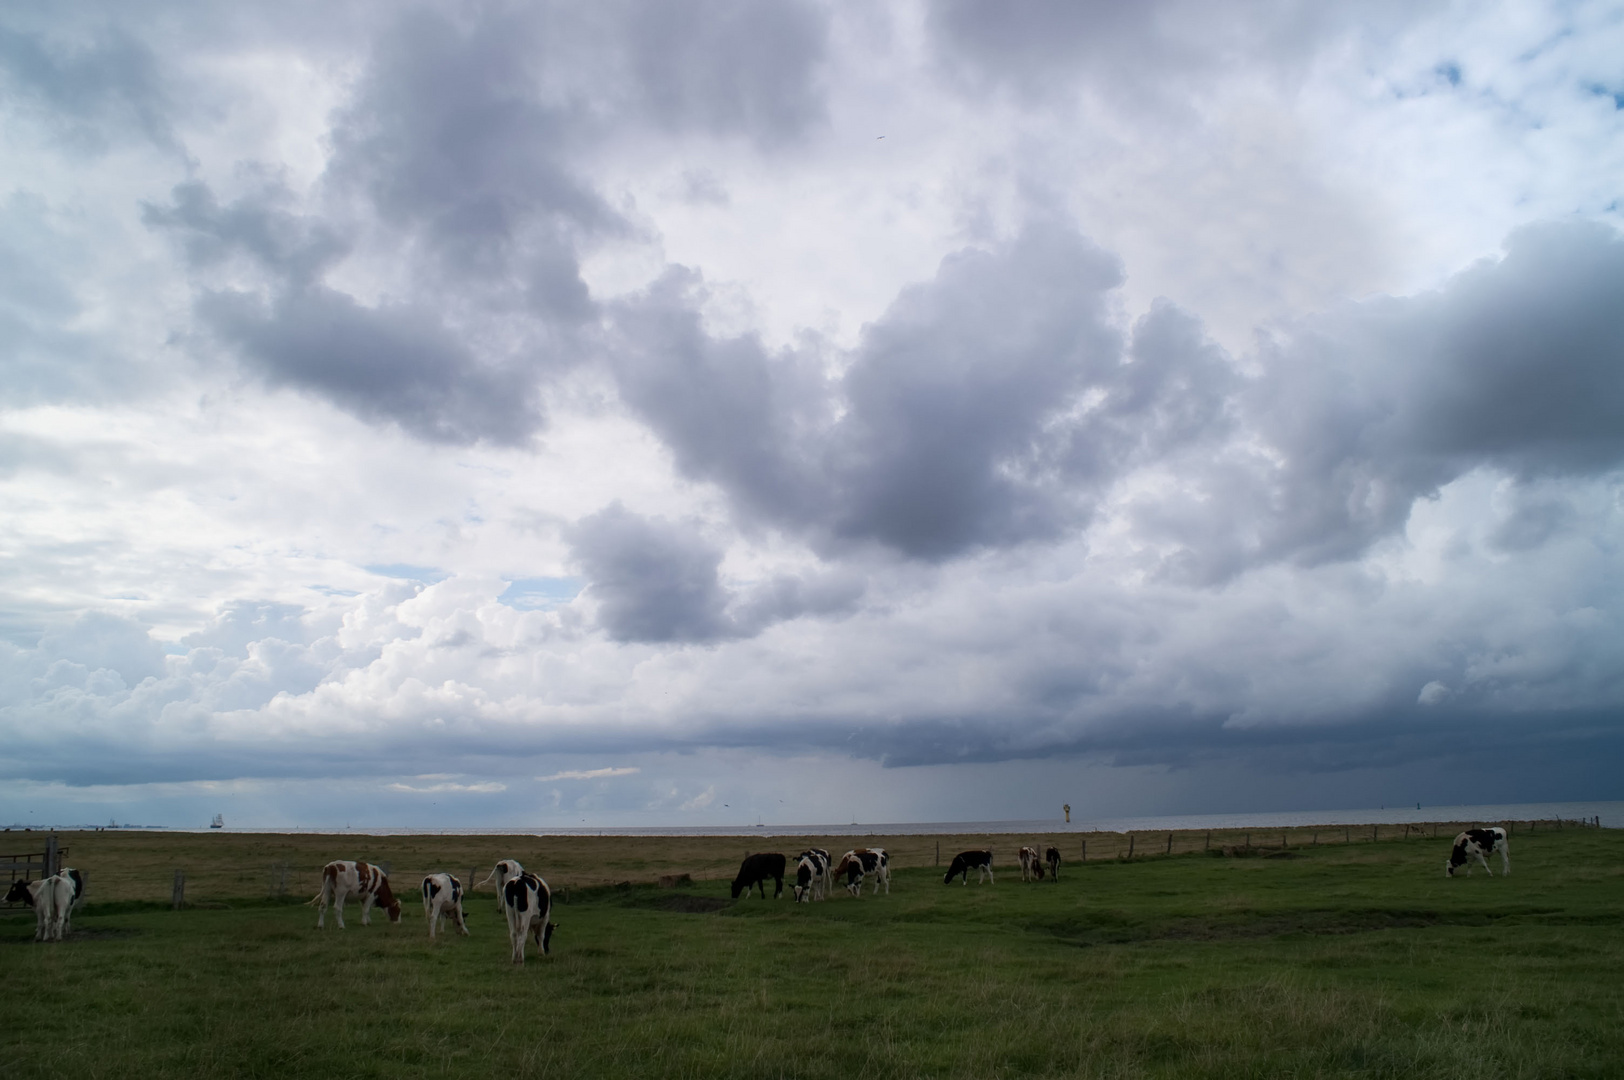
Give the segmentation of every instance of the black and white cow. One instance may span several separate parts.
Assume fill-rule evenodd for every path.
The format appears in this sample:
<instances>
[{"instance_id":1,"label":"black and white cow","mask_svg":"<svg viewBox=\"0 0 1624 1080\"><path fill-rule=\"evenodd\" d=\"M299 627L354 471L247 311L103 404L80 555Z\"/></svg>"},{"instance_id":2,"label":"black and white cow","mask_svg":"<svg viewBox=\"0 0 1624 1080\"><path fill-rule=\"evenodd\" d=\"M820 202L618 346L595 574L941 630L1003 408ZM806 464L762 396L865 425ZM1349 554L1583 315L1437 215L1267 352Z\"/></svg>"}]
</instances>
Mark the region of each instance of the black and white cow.
<instances>
[{"instance_id":1,"label":"black and white cow","mask_svg":"<svg viewBox=\"0 0 1624 1080\"><path fill-rule=\"evenodd\" d=\"M474 888L479 887L494 881L497 894L497 911L500 916L506 912L504 888L507 881L525 872L522 865L515 859L503 859L496 863L491 874Z\"/></svg>"},{"instance_id":2,"label":"black and white cow","mask_svg":"<svg viewBox=\"0 0 1624 1080\"><path fill-rule=\"evenodd\" d=\"M13 881L5 897L6 902L31 904L36 914L36 941L61 941L64 934L68 915L73 904L75 880L60 874L33 881Z\"/></svg>"},{"instance_id":3,"label":"black and white cow","mask_svg":"<svg viewBox=\"0 0 1624 1080\"><path fill-rule=\"evenodd\" d=\"M374 905L386 910L390 922L399 923L401 916L402 905L394 896L385 873L380 867L364 862L342 860L331 862L323 868L322 889L310 903L319 904L318 929L323 928L327 907L331 904L335 911L338 927L344 929L343 909L346 898L351 894L359 896L362 902L362 926L370 925L370 912Z\"/></svg>"},{"instance_id":4,"label":"black and white cow","mask_svg":"<svg viewBox=\"0 0 1624 1080\"><path fill-rule=\"evenodd\" d=\"M824 899L830 869L827 854L819 849L810 849L799 856L795 878L794 895L796 902L807 902Z\"/></svg>"},{"instance_id":5,"label":"black and white cow","mask_svg":"<svg viewBox=\"0 0 1624 1080\"><path fill-rule=\"evenodd\" d=\"M786 857L781 853L758 853L749 855L743 860L738 874L732 883L732 897L736 899L753 888L760 888L761 898L766 899L765 880L771 878L775 880L774 899L781 898L786 868Z\"/></svg>"},{"instance_id":6,"label":"black and white cow","mask_svg":"<svg viewBox=\"0 0 1624 1080\"><path fill-rule=\"evenodd\" d=\"M839 862L833 876L846 878L846 887L855 897L860 895L865 878L873 878L873 892L877 895L883 882L888 895L890 880L888 853L883 848L863 848L848 851Z\"/></svg>"},{"instance_id":7,"label":"black and white cow","mask_svg":"<svg viewBox=\"0 0 1624 1080\"><path fill-rule=\"evenodd\" d=\"M1061 855L1058 847L1048 846L1045 853L1045 861L1052 881L1058 883L1058 872L1061 862Z\"/></svg>"},{"instance_id":8,"label":"black and white cow","mask_svg":"<svg viewBox=\"0 0 1624 1080\"><path fill-rule=\"evenodd\" d=\"M1502 860L1503 875L1509 875L1509 852L1507 832L1503 827L1493 827L1469 829L1457 835L1446 865L1446 876L1454 876L1456 870L1464 866L1468 877L1470 873L1469 860L1475 857L1492 877L1487 857L1498 851Z\"/></svg>"},{"instance_id":9,"label":"black and white cow","mask_svg":"<svg viewBox=\"0 0 1624 1080\"><path fill-rule=\"evenodd\" d=\"M556 927L550 920L551 892L545 881L533 873L522 871L516 876L507 880L503 887L502 898L509 929L513 963L523 965L526 936L533 935L537 946L543 955L550 953L550 939Z\"/></svg>"},{"instance_id":10,"label":"black and white cow","mask_svg":"<svg viewBox=\"0 0 1624 1080\"><path fill-rule=\"evenodd\" d=\"M993 853L989 850L968 850L960 853L954 857L944 878L944 884L950 883L954 876L962 876L962 884L967 884L969 870L978 869L978 883L984 883L989 880L993 880Z\"/></svg>"},{"instance_id":11,"label":"black and white cow","mask_svg":"<svg viewBox=\"0 0 1624 1080\"><path fill-rule=\"evenodd\" d=\"M1018 852L1018 858L1021 869L1023 882L1029 882L1035 880L1041 881L1044 875L1043 863L1038 850L1034 847L1022 846Z\"/></svg>"},{"instance_id":12,"label":"black and white cow","mask_svg":"<svg viewBox=\"0 0 1624 1080\"><path fill-rule=\"evenodd\" d=\"M449 915L462 934L467 937L470 933L466 926L462 906L463 889L459 880L449 873L436 873L424 877L422 881L422 898L431 941L436 937L438 927L442 919Z\"/></svg>"}]
</instances>

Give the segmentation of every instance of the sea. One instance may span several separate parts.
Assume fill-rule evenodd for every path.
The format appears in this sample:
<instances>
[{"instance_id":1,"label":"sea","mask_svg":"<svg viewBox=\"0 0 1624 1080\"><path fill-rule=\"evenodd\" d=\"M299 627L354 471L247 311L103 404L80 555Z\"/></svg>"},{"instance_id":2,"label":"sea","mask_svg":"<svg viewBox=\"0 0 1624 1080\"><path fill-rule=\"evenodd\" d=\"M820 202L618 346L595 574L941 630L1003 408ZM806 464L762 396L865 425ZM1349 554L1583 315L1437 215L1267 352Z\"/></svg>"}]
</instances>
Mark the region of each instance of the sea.
<instances>
[{"instance_id":1,"label":"sea","mask_svg":"<svg viewBox=\"0 0 1624 1080\"><path fill-rule=\"evenodd\" d=\"M229 832L278 834L433 835L623 836L634 837L667 836L845 836L1125 832L1154 832L1280 828L1436 822L1468 822L1488 825L1514 821L1565 819L1591 821L1599 819L1601 827L1624 828L1624 801L1564 802L1469 805L1408 805L1358 809L1104 817L1075 816L1069 824L1060 818L1004 821L898 822L799 824L774 823L682 826L561 827L545 824L451 828L382 827L367 825L351 827L225 826ZM208 828L162 830L173 832L211 832Z\"/></svg>"}]
</instances>

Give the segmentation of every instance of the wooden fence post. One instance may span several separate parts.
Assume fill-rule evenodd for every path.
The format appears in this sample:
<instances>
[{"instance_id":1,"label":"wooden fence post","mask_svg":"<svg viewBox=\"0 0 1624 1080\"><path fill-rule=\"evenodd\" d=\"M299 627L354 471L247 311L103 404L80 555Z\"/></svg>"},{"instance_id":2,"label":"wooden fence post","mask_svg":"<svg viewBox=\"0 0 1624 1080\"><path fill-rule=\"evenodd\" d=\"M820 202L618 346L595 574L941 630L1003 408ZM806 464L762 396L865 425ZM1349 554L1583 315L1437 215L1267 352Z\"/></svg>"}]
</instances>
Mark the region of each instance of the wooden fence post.
<instances>
[{"instance_id":1,"label":"wooden fence post","mask_svg":"<svg viewBox=\"0 0 1624 1080\"><path fill-rule=\"evenodd\" d=\"M1287 834L1284 830L1282 833L1282 851L1288 848Z\"/></svg>"},{"instance_id":2,"label":"wooden fence post","mask_svg":"<svg viewBox=\"0 0 1624 1080\"><path fill-rule=\"evenodd\" d=\"M46 850L44 856L44 868L42 877L50 877L56 875L59 869L58 839L54 833L46 838Z\"/></svg>"},{"instance_id":3,"label":"wooden fence post","mask_svg":"<svg viewBox=\"0 0 1624 1080\"><path fill-rule=\"evenodd\" d=\"M939 866L940 864L940 842L939 839L935 842L935 861L934 865Z\"/></svg>"},{"instance_id":4,"label":"wooden fence post","mask_svg":"<svg viewBox=\"0 0 1624 1080\"><path fill-rule=\"evenodd\" d=\"M1373 825L1373 834L1372 838L1374 842L1379 840L1379 825Z\"/></svg>"},{"instance_id":5,"label":"wooden fence post","mask_svg":"<svg viewBox=\"0 0 1624 1080\"><path fill-rule=\"evenodd\" d=\"M1345 843L1351 843L1351 827L1345 827Z\"/></svg>"},{"instance_id":6,"label":"wooden fence post","mask_svg":"<svg viewBox=\"0 0 1624 1080\"><path fill-rule=\"evenodd\" d=\"M1127 856L1131 861L1134 851L1134 836L1130 831L1129 836L1129 843Z\"/></svg>"},{"instance_id":7,"label":"wooden fence post","mask_svg":"<svg viewBox=\"0 0 1624 1080\"><path fill-rule=\"evenodd\" d=\"M1170 855L1173 844L1174 835L1171 831L1168 835L1167 846L1165 854Z\"/></svg>"},{"instance_id":8,"label":"wooden fence post","mask_svg":"<svg viewBox=\"0 0 1624 1080\"><path fill-rule=\"evenodd\" d=\"M1087 860L1087 843L1085 837L1081 842L1081 861L1086 862Z\"/></svg>"},{"instance_id":9,"label":"wooden fence post","mask_svg":"<svg viewBox=\"0 0 1624 1080\"><path fill-rule=\"evenodd\" d=\"M1210 851L1210 840L1211 834L1209 829L1205 835L1203 851Z\"/></svg>"},{"instance_id":10,"label":"wooden fence post","mask_svg":"<svg viewBox=\"0 0 1624 1080\"><path fill-rule=\"evenodd\" d=\"M172 910L180 910L184 907L185 875L183 870L177 868L174 872L172 895Z\"/></svg>"}]
</instances>

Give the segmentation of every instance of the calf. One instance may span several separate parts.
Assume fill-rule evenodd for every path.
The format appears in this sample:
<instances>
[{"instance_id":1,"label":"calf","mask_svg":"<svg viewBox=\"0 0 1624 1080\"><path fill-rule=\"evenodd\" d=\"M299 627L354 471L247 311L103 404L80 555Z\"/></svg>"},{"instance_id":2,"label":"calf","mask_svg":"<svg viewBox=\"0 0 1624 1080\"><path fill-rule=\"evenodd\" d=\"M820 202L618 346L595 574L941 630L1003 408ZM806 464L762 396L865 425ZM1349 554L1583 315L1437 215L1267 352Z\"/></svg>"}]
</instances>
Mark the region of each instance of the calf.
<instances>
[{"instance_id":1,"label":"calf","mask_svg":"<svg viewBox=\"0 0 1624 1080\"><path fill-rule=\"evenodd\" d=\"M362 926L370 925L370 911L375 904L387 910L390 923L399 923L401 916L401 904L393 895L386 875L382 869L366 862L334 861L324 866L321 892L309 903L319 904L318 929L323 928L327 908L330 903L334 908L339 929L344 929L343 909L345 900L350 894L359 895L362 903Z\"/></svg>"},{"instance_id":2,"label":"calf","mask_svg":"<svg viewBox=\"0 0 1624 1080\"><path fill-rule=\"evenodd\" d=\"M1045 851L1045 860L1051 880L1058 883L1058 872L1061 861L1061 855L1058 847L1050 846Z\"/></svg>"},{"instance_id":3,"label":"calf","mask_svg":"<svg viewBox=\"0 0 1624 1080\"><path fill-rule=\"evenodd\" d=\"M422 879L422 898L431 941L436 937L438 925L448 913L464 937L469 935L462 908L463 891L459 879L447 873L435 873Z\"/></svg>"},{"instance_id":4,"label":"calf","mask_svg":"<svg viewBox=\"0 0 1624 1080\"><path fill-rule=\"evenodd\" d=\"M1503 827L1470 828L1457 835L1446 865L1446 876L1453 877L1457 869L1464 866L1468 877L1470 873L1469 860L1475 857L1492 877L1487 857L1498 851L1502 859L1503 875L1509 875L1509 853L1507 832Z\"/></svg>"},{"instance_id":5,"label":"calf","mask_svg":"<svg viewBox=\"0 0 1624 1080\"><path fill-rule=\"evenodd\" d=\"M36 941L61 941L74 898L75 880L59 874L54 876L33 881L13 881L5 897L6 902L31 904L36 914Z\"/></svg>"},{"instance_id":6,"label":"calf","mask_svg":"<svg viewBox=\"0 0 1624 1080\"><path fill-rule=\"evenodd\" d=\"M880 848L864 848L850 850L844 855L835 873L834 877L847 876L847 889L854 895L860 895L864 877L872 876L874 880L873 892L877 894L882 883L889 895L889 864L887 851Z\"/></svg>"},{"instance_id":7,"label":"calf","mask_svg":"<svg viewBox=\"0 0 1624 1080\"><path fill-rule=\"evenodd\" d=\"M815 848L801 854L798 861L794 889L795 902L809 902L816 899L823 899L829 871L829 866L826 855Z\"/></svg>"},{"instance_id":8,"label":"calf","mask_svg":"<svg viewBox=\"0 0 1624 1080\"><path fill-rule=\"evenodd\" d=\"M1019 849L1018 858L1022 873L1023 882L1029 882L1035 880L1041 881L1044 875L1043 865L1037 848L1024 846Z\"/></svg>"},{"instance_id":9,"label":"calf","mask_svg":"<svg viewBox=\"0 0 1624 1080\"><path fill-rule=\"evenodd\" d=\"M780 853L755 853L747 856L742 862L738 875L732 883L732 896L735 900L755 887L759 887L762 898L766 899L765 880L770 877L775 880L775 899L781 897L786 867L786 857Z\"/></svg>"},{"instance_id":10,"label":"calf","mask_svg":"<svg viewBox=\"0 0 1624 1080\"><path fill-rule=\"evenodd\" d=\"M523 965L526 937L533 934L537 946L543 955L550 953L550 940L556 925L550 922L551 894L548 885L539 876L522 870L517 876L507 880L502 889L502 899L509 929L513 963Z\"/></svg>"},{"instance_id":11,"label":"calf","mask_svg":"<svg viewBox=\"0 0 1624 1080\"><path fill-rule=\"evenodd\" d=\"M962 875L962 884L967 885L969 869L978 869L978 883L984 883L988 880L994 880L992 871L993 853L989 850L967 850L953 857L949 870L944 877L944 884L950 883L953 877Z\"/></svg>"},{"instance_id":12,"label":"calf","mask_svg":"<svg viewBox=\"0 0 1624 1080\"><path fill-rule=\"evenodd\" d=\"M525 872L522 866L517 860L509 859L497 861L490 875L480 883L475 888L494 881L496 886L497 896L497 911L500 916L506 912L504 889L507 881Z\"/></svg>"}]
</instances>

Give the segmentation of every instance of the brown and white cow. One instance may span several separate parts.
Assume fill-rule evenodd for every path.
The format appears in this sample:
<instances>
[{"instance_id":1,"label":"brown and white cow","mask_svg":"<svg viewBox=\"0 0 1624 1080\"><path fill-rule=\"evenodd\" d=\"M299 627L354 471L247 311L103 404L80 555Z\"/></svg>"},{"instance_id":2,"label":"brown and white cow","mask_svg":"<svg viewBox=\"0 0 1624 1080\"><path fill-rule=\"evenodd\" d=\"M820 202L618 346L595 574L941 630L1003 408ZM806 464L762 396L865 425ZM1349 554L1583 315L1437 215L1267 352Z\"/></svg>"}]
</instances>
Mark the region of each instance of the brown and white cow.
<instances>
[{"instance_id":1,"label":"brown and white cow","mask_svg":"<svg viewBox=\"0 0 1624 1080\"><path fill-rule=\"evenodd\" d=\"M1048 846L1045 853L1045 860L1051 880L1058 883L1058 871L1062 860L1059 848L1052 846Z\"/></svg>"},{"instance_id":2,"label":"brown and white cow","mask_svg":"<svg viewBox=\"0 0 1624 1080\"><path fill-rule=\"evenodd\" d=\"M498 915L504 914L506 910L504 895L504 889L507 881L517 877L525 871L522 866L516 859L503 859L496 863L491 873L474 889L494 881L497 893Z\"/></svg>"},{"instance_id":3,"label":"brown and white cow","mask_svg":"<svg viewBox=\"0 0 1624 1080\"><path fill-rule=\"evenodd\" d=\"M508 880L503 886L502 897L509 929L513 963L523 965L526 936L533 935L543 956L550 952L550 940L556 925L550 921L551 893L545 881L535 874L522 871L519 875Z\"/></svg>"},{"instance_id":4,"label":"brown and white cow","mask_svg":"<svg viewBox=\"0 0 1624 1080\"><path fill-rule=\"evenodd\" d=\"M1023 882L1041 881L1044 875L1043 862L1037 849L1033 847L1024 846L1019 849L1018 858L1021 869Z\"/></svg>"},{"instance_id":5,"label":"brown and white cow","mask_svg":"<svg viewBox=\"0 0 1624 1080\"><path fill-rule=\"evenodd\" d=\"M33 881L13 881L5 897L6 902L31 904L36 914L36 942L62 940L75 896L75 879L60 874Z\"/></svg>"},{"instance_id":6,"label":"brown and white cow","mask_svg":"<svg viewBox=\"0 0 1624 1080\"><path fill-rule=\"evenodd\" d=\"M833 875L837 879L844 876L847 880L846 888L855 896L860 896L865 878L873 878L873 893L878 894L882 883L889 895L890 876L888 853L882 848L851 849L843 855Z\"/></svg>"},{"instance_id":7,"label":"brown and white cow","mask_svg":"<svg viewBox=\"0 0 1624 1080\"><path fill-rule=\"evenodd\" d=\"M431 940L435 938L438 926L442 919L449 915L462 934L467 937L470 933L466 927L462 906L463 891L460 881L450 873L436 873L424 877L422 881L422 897Z\"/></svg>"},{"instance_id":8,"label":"brown and white cow","mask_svg":"<svg viewBox=\"0 0 1624 1080\"><path fill-rule=\"evenodd\" d=\"M1503 827L1471 828L1458 834L1446 863L1446 876L1454 876L1456 870L1464 866L1468 877L1471 873L1469 860L1475 857L1492 877L1487 857L1498 851L1502 859L1503 876L1509 876L1509 852L1507 832Z\"/></svg>"},{"instance_id":9,"label":"brown and white cow","mask_svg":"<svg viewBox=\"0 0 1624 1080\"><path fill-rule=\"evenodd\" d=\"M989 850L968 850L960 853L954 857L944 878L944 884L950 883L953 877L962 875L962 883L967 885L969 869L978 869L978 883L984 883L988 880L993 880L993 853Z\"/></svg>"},{"instance_id":10,"label":"brown and white cow","mask_svg":"<svg viewBox=\"0 0 1624 1080\"><path fill-rule=\"evenodd\" d=\"M323 868L322 889L310 903L319 905L317 929L323 928L327 907L331 904L334 908L339 929L345 929L343 909L346 898L351 895L359 896L362 903L362 926L370 925L370 911L375 904L387 911L390 922L399 922L401 917L401 905L391 891L387 876L381 868L365 862L347 861L332 861Z\"/></svg>"}]
</instances>

